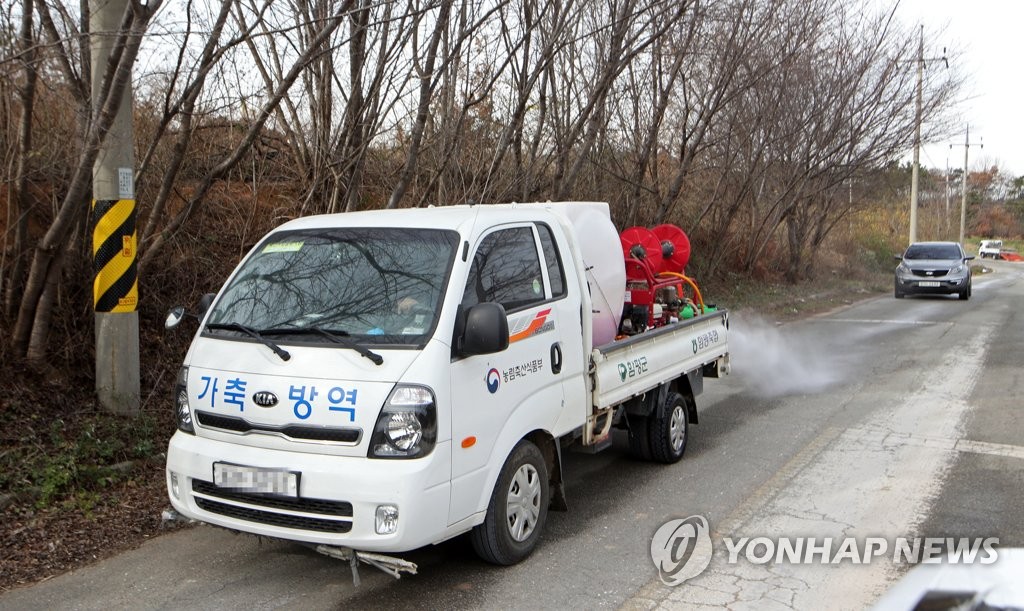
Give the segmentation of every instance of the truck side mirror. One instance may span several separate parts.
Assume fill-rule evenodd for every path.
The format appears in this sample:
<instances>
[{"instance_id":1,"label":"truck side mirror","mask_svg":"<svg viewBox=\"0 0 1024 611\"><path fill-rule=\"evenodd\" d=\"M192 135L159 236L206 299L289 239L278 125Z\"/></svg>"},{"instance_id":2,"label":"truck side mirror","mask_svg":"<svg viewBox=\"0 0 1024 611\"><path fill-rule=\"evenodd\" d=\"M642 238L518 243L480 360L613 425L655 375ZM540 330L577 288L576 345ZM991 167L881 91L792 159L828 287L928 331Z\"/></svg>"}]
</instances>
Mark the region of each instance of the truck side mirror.
<instances>
[{"instance_id":1,"label":"truck side mirror","mask_svg":"<svg viewBox=\"0 0 1024 611\"><path fill-rule=\"evenodd\" d=\"M207 293L200 298L198 306L198 313L194 315L186 311L183 306L178 306L174 307L169 311L165 320L165 329L169 330L178 326L185 317L195 318L196 320L201 321L209 309L216 295L215 293Z\"/></svg>"},{"instance_id":2,"label":"truck side mirror","mask_svg":"<svg viewBox=\"0 0 1024 611\"><path fill-rule=\"evenodd\" d=\"M486 302L477 304L471 307L466 314L465 328L462 341L461 354L465 356L496 353L505 350L509 344L509 337L508 322L504 307L497 303Z\"/></svg>"},{"instance_id":3,"label":"truck side mirror","mask_svg":"<svg viewBox=\"0 0 1024 611\"><path fill-rule=\"evenodd\" d=\"M177 306L172 308L167 315L165 322L165 329L172 329L178 326L185 316L185 311L183 306Z\"/></svg>"}]
</instances>

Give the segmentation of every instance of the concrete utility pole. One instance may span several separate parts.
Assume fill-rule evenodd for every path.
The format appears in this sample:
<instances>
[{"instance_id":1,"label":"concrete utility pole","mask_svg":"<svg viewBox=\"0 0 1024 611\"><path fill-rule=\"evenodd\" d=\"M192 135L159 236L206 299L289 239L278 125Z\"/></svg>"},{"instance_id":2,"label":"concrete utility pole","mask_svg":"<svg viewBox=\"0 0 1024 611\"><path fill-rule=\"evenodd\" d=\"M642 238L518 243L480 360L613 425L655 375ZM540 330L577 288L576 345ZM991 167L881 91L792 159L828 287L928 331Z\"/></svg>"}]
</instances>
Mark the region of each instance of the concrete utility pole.
<instances>
[{"instance_id":1,"label":"concrete utility pole","mask_svg":"<svg viewBox=\"0 0 1024 611\"><path fill-rule=\"evenodd\" d=\"M948 236L949 230L950 194L951 194L949 182L950 174L949 159L947 154L945 177L945 214L943 218L943 236Z\"/></svg>"},{"instance_id":2,"label":"concrete utility pole","mask_svg":"<svg viewBox=\"0 0 1024 611\"><path fill-rule=\"evenodd\" d=\"M130 414L138 413L140 405L139 324L138 318L137 243L135 204L132 116L132 88L129 80L111 128L102 144L93 169L93 216L94 295L96 354L96 392L101 404L109 411ZM129 0L89 0L92 101L94 109L101 108L106 92L101 90L108 59L113 51Z\"/></svg>"},{"instance_id":3,"label":"concrete utility pole","mask_svg":"<svg viewBox=\"0 0 1024 611\"><path fill-rule=\"evenodd\" d=\"M923 36L923 24L920 32L919 51L917 64L917 80L915 114L915 130L912 175L911 194L910 222L909 243L917 242L917 216L919 181L921 133L923 85L924 57Z\"/></svg>"},{"instance_id":4,"label":"concrete utility pole","mask_svg":"<svg viewBox=\"0 0 1024 611\"><path fill-rule=\"evenodd\" d=\"M969 138L969 124L966 130L964 149L964 163L962 181L962 197L960 218L959 241L963 246L965 239L965 232L966 212L967 200L968 178L968 152L971 145ZM974 145L979 146L983 148L983 144Z\"/></svg>"}]
</instances>

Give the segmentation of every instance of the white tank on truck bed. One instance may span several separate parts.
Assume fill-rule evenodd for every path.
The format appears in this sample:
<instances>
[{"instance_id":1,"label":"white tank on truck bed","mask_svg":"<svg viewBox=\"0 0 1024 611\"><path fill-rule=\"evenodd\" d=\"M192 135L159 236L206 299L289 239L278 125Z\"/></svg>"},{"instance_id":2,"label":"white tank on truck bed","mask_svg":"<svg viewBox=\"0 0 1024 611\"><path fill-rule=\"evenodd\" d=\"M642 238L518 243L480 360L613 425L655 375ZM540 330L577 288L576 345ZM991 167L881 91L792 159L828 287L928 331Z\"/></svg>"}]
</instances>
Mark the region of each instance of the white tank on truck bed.
<instances>
[{"instance_id":1,"label":"white tank on truck bed","mask_svg":"<svg viewBox=\"0 0 1024 611\"><path fill-rule=\"evenodd\" d=\"M577 238L585 267L593 305L593 345L599 346L613 341L618 332L624 302L626 279L625 267L618 232L612 222L608 204L603 202L549 202L540 205L568 220Z\"/></svg>"}]
</instances>

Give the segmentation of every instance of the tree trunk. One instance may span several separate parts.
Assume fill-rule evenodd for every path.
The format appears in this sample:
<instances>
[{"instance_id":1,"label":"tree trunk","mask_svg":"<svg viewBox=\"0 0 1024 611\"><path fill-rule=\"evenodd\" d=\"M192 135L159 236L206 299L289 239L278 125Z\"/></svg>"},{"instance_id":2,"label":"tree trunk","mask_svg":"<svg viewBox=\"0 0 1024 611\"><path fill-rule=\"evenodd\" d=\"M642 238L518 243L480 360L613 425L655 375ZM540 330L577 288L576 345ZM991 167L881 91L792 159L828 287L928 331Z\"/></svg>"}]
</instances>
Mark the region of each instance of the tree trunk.
<instances>
[{"instance_id":1,"label":"tree trunk","mask_svg":"<svg viewBox=\"0 0 1024 611\"><path fill-rule=\"evenodd\" d=\"M17 148L17 153L13 192L11 196L17 216L14 221L13 260L11 270L6 283L6 292L4 296L3 317L8 318L12 317L16 308L17 295L21 294L24 283L25 263L27 258L26 245L28 238L28 222L31 204L28 192L29 161L32 151L32 124L37 80L38 74L36 65L37 53L37 43L33 35L33 0L25 0L23 8L18 44L24 66L24 84L18 90L21 109Z\"/></svg>"},{"instance_id":2,"label":"tree trunk","mask_svg":"<svg viewBox=\"0 0 1024 611\"><path fill-rule=\"evenodd\" d=\"M66 244L56 252L52 264L48 266L47 276L44 282L44 287L38 300L31 333L26 355L26 359L29 363L38 364L46 362L48 342L51 327L50 323L60 284L65 256Z\"/></svg>"},{"instance_id":3,"label":"tree trunk","mask_svg":"<svg viewBox=\"0 0 1024 611\"><path fill-rule=\"evenodd\" d=\"M405 165L401 175L390 196L386 208L396 208L406 193L415 173L432 97L437 51L442 34L447 27L453 0L441 0L440 11L426 53L424 67L418 68L420 83L418 104Z\"/></svg>"},{"instance_id":4,"label":"tree trunk","mask_svg":"<svg viewBox=\"0 0 1024 611\"><path fill-rule=\"evenodd\" d=\"M344 211L352 211L357 209L360 198L366 145L366 137L364 124L366 113L364 86L362 77L366 62L367 32L371 7L369 0L357 0L359 6L350 14L351 32L349 43L349 61L350 93L345 112L342 156L349 164L346 189Z\"/></svg>"}]
</instances>

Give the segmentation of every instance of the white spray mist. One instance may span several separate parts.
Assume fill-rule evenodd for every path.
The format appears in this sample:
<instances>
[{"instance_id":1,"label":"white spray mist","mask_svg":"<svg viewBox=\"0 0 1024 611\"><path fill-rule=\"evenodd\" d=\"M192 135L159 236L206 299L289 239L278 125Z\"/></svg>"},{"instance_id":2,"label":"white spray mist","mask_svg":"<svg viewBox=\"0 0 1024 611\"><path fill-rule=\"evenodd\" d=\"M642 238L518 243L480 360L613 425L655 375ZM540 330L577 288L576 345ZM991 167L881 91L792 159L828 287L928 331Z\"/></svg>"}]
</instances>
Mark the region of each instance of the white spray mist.
<instances>
[{"instance_id":1,"label":"white spray mist","mask_svg":"<svg viewBox=\"0 0 1024 611\"><path fill-rule=\"evenodd\" d=\"M730 334L729 343L733 374L744 382L751 392L770 397L804 394L819 392L842 379L838 357L835 348L822 343L820 335L810 330L791 325L778 326L755 316L739 315L730 318Z\"/></svg>"}]
</instances>

